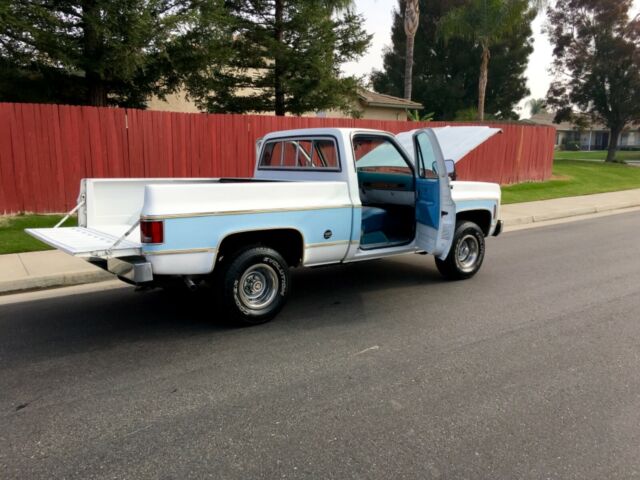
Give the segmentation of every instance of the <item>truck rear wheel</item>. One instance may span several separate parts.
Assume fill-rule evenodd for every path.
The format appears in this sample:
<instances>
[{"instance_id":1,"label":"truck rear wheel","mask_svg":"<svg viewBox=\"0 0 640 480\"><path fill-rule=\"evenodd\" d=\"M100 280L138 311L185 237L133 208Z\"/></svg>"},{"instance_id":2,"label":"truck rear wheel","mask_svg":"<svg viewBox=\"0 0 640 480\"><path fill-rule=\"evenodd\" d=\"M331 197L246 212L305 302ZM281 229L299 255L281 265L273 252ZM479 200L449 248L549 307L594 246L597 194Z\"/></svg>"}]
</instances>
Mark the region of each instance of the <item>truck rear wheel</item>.
<instances>
[{"instance_id":1,"label":"truck rear wheel","mask_svg":"<svg viewBox=\"0 0 640 480\"><path fill-rule=\"evenodd\" d=\"M270 320L282 309L288 296L289 288L289 271L287 263L277 251L267 247L255 246L237 252L226 262L221 273L221 285L219 285L222 304L234 323L245 326L261 324Z\"/></svg>"},{"instance_id":2,"label":"truck rear wheel","mask_svg":"<svg viewBox=\"0 0 640 480\"><path fill-rule=\"evenodd\" d=\"M484 235L479 226L472 222L466 221L462 221L457 224L451 248L445 260L436 259L436 265L440 273L446 278L452 280L460 280L469 278L476 274L482 265L485 253L485 240Z\"/></svg>"}]
</instances>

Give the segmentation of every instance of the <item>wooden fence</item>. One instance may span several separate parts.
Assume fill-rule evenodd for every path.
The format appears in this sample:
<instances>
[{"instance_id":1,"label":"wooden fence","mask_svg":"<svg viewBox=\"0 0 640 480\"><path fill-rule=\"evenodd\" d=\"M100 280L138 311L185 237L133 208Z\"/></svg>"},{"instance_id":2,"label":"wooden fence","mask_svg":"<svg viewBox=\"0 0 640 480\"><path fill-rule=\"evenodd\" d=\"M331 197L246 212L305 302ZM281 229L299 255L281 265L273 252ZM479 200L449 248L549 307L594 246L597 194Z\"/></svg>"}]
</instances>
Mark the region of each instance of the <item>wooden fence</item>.
<instances>
[{"instance_id":1,"label":"wooden fence","mask_svg":"<svg viewBox=\"0 0 640 480\"><path fill-rule=\"evenodd\" d=\"M237 115L219 115L158 112L129 109L85 107L56 105L0 103L0 213L33 212L63 212L75 206L81 177L189 177L252 176L255 159L255 140L267 133L276 130L312 127L355 127L381 129L396 133L421 126L440 126L453 123L436 122L414 123L395 121ZM503 129L503 134L494 137L462 160L458 165L459 178L464 180L494 181L502 184L547 180L551 175L555 130L549 127L514 124L491 124Z\"/></svg>"}]
</instances>

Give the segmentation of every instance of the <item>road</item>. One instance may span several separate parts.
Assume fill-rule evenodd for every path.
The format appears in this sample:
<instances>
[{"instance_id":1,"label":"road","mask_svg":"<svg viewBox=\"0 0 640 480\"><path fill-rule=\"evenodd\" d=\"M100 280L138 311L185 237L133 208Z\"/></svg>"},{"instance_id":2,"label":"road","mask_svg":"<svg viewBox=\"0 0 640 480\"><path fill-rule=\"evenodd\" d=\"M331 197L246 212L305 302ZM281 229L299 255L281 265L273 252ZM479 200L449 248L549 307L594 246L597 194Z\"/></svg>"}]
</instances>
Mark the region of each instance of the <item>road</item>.
<instances>
[{"instance_id":1,"label":"road","mask_svg":"<svg viewBox=\"0 0 640 480\"><path fill-rule=\"evenodd\" d=\"M294 272L292 301L272 323L248 329L230 329L218 320L215 305L203 293L188 305L163 292L135 292L130 288L76 292L0 305L0 479L75 478L207 478L226 479L289 478L604 479L640 477L640 212L508 233L488 242L488 254L481 272L471 280L450 284L441 280L430 257L418 256Z\"/></svg>"}]
</instances>

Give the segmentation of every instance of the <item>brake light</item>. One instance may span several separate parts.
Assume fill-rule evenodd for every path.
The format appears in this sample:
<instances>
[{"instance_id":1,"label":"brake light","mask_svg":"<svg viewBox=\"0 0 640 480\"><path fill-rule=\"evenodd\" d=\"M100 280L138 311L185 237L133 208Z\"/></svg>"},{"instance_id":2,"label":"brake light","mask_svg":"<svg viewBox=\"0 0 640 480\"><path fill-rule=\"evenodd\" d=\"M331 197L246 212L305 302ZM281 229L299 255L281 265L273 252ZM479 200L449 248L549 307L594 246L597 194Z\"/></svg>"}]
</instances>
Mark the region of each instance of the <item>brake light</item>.
<instances>
[{"instance_id":1,"label":"brake light","mask_svg":"<svg viewBox=\"0 0 640 480\"><path fill-rule=\"evenodd\" d=\"M163 243L164 237L163 221L141 221L140 225L141 237L141 243L150 243L154 244Z\"/></svg>"}]
</instances>

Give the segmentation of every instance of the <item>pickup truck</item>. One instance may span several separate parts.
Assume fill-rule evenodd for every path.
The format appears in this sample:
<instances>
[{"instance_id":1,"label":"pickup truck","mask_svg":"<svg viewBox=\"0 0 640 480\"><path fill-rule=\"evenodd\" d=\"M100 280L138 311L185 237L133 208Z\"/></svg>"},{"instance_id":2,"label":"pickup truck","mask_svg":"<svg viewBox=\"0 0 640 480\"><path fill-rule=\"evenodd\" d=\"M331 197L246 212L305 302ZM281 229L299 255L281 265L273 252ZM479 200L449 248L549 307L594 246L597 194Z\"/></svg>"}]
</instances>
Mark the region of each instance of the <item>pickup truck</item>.
<instances>
[{"instance_id":1,"label":"pickup truck","mask_svg":"<svg viewBox=\"0 0 640 480\"><path fill-rule=\"evenodd\" d=\"M447 279L466 279L478 273L485 254L485 237L498 235L503 228L499 219L501 191L497 184L455 181L455 162L501 130L493 128L468 126L418 129L395 135L383 131L339 128L322 128L272 132L257 141L257 159L254 178L176 179L82 179L78 204L69 214L78 213L78 227L60 227L68 216L53 228L26 229L29 234L71 255L81 257L131 284L165 288L211 286L229 317L243 326L261 323L273 318L283 307L290 292L289 267L307 267L360 261L411 253L433 254L438 269Z\"/></svg>"}]
</instances>

